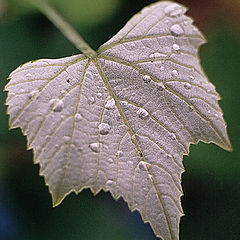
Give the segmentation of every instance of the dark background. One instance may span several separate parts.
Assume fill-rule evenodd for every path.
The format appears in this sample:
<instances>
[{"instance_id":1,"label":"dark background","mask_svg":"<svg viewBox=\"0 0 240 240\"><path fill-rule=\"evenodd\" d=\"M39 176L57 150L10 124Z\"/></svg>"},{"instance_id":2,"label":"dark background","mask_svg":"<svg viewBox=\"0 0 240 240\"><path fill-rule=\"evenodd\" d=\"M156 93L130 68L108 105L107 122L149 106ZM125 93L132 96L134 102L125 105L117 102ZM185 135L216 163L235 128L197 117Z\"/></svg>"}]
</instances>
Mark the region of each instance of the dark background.
<instances>
[{"instance_id":1,"label":"dark background","mask_svg":"<svg viewBox=\"0 0 240 240\"><path fill-rule=\"evenodd\" d=\"M26 150L26 140L19 129L8 131L8 127L5 102L6 93L2 92L10 72L26 61L42 58L58 58L78 53L77 49L72 46L57 29L26 0L0 0L0 134L0 240L36 240L40 239L49 240L63 239L74 240L93 240L98 239L113 240L151 240L156 239L149 225L142 223L140 215L136 212L132 213L128 210L127 205L122 200L116 201L112 199L109 193L100 192L95 198L88 189L83 191L77 196L72 194L66 198L60 206L52 208L50 195L42 177L38 176L39 166L32 163L32 152ZM220 104L223 110L234 152L229 153L212 144L202 144L191 146L191 152L189 157L184 157L184 164L187 172L183 174L183 187L185 195L181 198L185 214L181 221L180 234L181 240L240 240L240 106L240 0L211 0L205 1L195 0L178 0L190 8L188 14L195 19L196 24L207 37L209 43L201 48L200 54L203 67L210 79L222 97ZM154 1L142 0L50 0L55 6L78 30L85 40L95 49L107 40L119 30L133 14Z\"/></svg>"}]
</instances>

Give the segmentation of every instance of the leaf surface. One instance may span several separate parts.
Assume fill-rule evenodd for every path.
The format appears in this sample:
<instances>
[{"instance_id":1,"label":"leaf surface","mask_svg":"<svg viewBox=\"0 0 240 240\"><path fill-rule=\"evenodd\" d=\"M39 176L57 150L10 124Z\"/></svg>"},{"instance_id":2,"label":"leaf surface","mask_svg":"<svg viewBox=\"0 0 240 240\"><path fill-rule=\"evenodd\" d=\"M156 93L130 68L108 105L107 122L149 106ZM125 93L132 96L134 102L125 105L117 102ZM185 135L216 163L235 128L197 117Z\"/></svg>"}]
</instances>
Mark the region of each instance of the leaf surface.
<instances>
[{"instance_id":1,"label":"leaf surface","mask_svg":"<svg viewBox=\"0 0 240 240\"><path fill-rule=\"evenodd\" d=\"M227 135L226 128L218 102L219 96L214 87L208 80L199 64L198 47L206 41L197 28L192 25L192 20L185 15L186 8L178 4L167 2L159 2L145 8L131 19L113 38L99 48L96 57L88 58L81 54L56 60L50 59L43 59L24 64L11 73L6 89L9 93L7 100L10 128L20 127L27 136L28 148L34 150L34 162L40 164L40 174L44 176L52 196L54 206L59 205L66 195L73 191L77 193L86 188L90 188L95 195L101 190L110 191L114 198L123 197L131 210L138 210L145 221L150 223L156 235L165 240L179 240L179 221L183 213L180 200L182 195L181 175L184 170L181 158L189 153L189 145L201 141L208 143L212 142L227 150L231 150L231 145Z\"/></svg>"}]
</instances>

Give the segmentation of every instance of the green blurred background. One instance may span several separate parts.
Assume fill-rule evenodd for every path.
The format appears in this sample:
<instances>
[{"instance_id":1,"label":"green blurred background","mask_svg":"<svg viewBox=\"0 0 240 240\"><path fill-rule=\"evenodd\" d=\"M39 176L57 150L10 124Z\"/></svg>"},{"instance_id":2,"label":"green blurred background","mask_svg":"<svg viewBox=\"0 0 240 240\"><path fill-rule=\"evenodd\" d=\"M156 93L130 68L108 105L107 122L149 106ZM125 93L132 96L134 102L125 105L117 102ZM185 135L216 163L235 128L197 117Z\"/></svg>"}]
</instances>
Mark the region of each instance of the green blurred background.
<instances>
[{"instance_id":1,"label":"green blurred background","mask_svg":"<svg viewBox=\"0 0 240 240\"><path fill-rule=\"evenodd\" d=\"M136 212L132 213L128 210L126 203L122 200L114 201L108 193L101 192L95 198L89 190L85 190L78 195L70 194L60 206L53 209L51 205L51 198L43 178L38 176L39 166L32 163L32 151L26 151L26 140L19 129L8 131L5 101L6 93L2 91L9 73L21 64L27 61L40 58L57 58L79 53L50 22L43 16L26 0L0 0L0 71L1 75L0 84L0 240L7 240L49 240L61 239L76 240L93 240L98 239L113 240L151 240L156 239L149 225L142 223L140 215ZM240 240L240 106L240 0L234 0L180 0L176 2L186 4L190 9L188 14L194 18L197 25L208 38L209 43L202 47L200 52L202 64L211 82L215 85L222 98L220 104L223 110L225 119L228 124L228 132L234 148L234 153L228 153L214 145L202 144L191 146L191 153L189 157L183 157L186 171L183 175L183 187L185 195L181 198L185 214L181 221L181 240ZM133 14L154 1L143 0L49 0L79 31L86 41L95 49L107 40L120 29Z\"/></svg>"}]
</instances>

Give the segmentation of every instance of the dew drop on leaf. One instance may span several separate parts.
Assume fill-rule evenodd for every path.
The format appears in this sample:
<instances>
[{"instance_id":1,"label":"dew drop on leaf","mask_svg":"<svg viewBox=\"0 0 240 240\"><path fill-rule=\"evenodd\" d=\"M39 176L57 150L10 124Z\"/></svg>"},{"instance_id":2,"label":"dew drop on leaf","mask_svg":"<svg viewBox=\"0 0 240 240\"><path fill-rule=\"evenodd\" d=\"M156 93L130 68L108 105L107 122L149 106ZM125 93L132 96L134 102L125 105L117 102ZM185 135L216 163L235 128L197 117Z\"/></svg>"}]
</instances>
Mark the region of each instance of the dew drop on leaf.
<instances>
[{"instance_id":1,"label":"dew drop on leaf","mask_svg":"<svg viewBox=\"0 0 240 240\"><path fill-rule=\"evenodd\" d=\"M49 141L50 140L50 136L48 135L45 136L45 141Z\"/></svg>"},{"instance_id":2,"label":"dew drop on leaf","mask_svg":"<svg viewBox=\"0 0 240 240\"><path fill-rule=\"evenodd\" d=\"M187 90L191 89L192 85L189 83L185 83L184 86Z\"/></svg>"},{"instance_id":3,"label":"dew drop on leaf","mask_svg":"<svg viewBox=\"0 0 240 240\"><path fill-rule=\"evenodd\" d=\"M144 161L140 161L139 165L139 169L143 171L146 171L147 169L147 165Z\"/></svg>"},{"instance_id":4,"label":"dew drop on leaf","mask_svg":"<svg viewBox=\"0 0 240 240\"><path fill-rule=\"evenodd\" d=\"M89 97L88 100L89 105L90 104L94 104L96 100L95 99L94 97Z\"/></svg>"},{"instance_id":5,"label":"dew drop on leaf","mask_svg":"<svg viewBox=\"0 0 240 240\"><path fill-rule=\"evenodd\" d=\"M120 150L117 151L117 156L120 157L123 155L123 152Z\"/></svg>"},{"instance_id":6,"label":"dew drop on leaf","mask_svg":"<svg viewBox=\"0 0 240 240\"><path fill-rule=\"evenodd\" d=\"M170 136L172 140L176 140L176 135L173 133L171 133Z\"/></svg>"},{"instance_id":7,"label":"dew drop on leaf","mask_svg":"<svg viewBox=\"0 0 240 240\"><path fill-rule=\"evenodd\" d=\"M151 81L151 77L147 75L145 75L143 76L143 80L145 83L149 83Z\"/></svg>"},{"instance_id":8,"label":"dew drop on leaf","mask_svg":"<svg viewBox=\"0 0 240 240\"><path fill-rule=\"evenodd\" d=\"M75 118L76 122L80 122L82 119L82 117L78 112L75 116Z\"/></svg>"},{"instance_id":9,"label":"dew drop on leaf","mask_svg":"<svg viewBox=\"0 0 240 240\"><path fill-rule=\"evenodd\" d=\"M178 75L178 71L176 70L172 70L172 72L171 72L174 77L177 77Z\"/></svg>"},{"instance_id":10,"label":"dew drop on leaf","mask_svg":"<svg viewBox=\"0 0 240 240\"><path fill-rule=\"evenodd\" d=\"M184 30L182 28L179 24L175 24L171 26L170 30L172 34L172 35L176 36L180 36L184 34Z\"/></svg>"},{"instance_id":11,"label":"dew drop on leaf","mask_svg":"<svg viewBox=\"0 0 240 240\"><path fill-rule=\"evenodd\" d=\"M114 184L115 183L111 180L108 180L106 183L107 188L108 187L112 187Z\"/></svg>"},{"instance_id":12,"label":"dew drop on leaf","mask_svg":"<svg viewBox=\"0 0 240 240\"><path fill-rule=\"evenodd\" d=\"M163 90L165 87L162 82L158 82L160 83L157 83L157 88L159 91L163 91Z\"/></svg>"},{"instance_id":13,"label":"dew drop on leaf","mask_svg":"<svg viewBox=\"0 0 240 240\"><path fill-rule=\"evenodd\" d=\"M173 48L175 51L179 51L180 50L180 46L177 44L173 44Z\"/></svg>"},{"instance_id":14,"label":"dew drop on leaf","mask_svg":"<svg viewBox=\"0 0 240 240\"><path fill-rule=\"evenodd\" d=\"M141 119L145 120L146 119L149 117L149 113L144 109L143 108L139 108L137 112L137 113Z\"/></svg>"},{"instance_id":15,"label":"dew drop on leaf","mask_svg":"<svg viewBox=\"0 0 240 240\"><path fill-rule=\"evenodd\" d=\"M89 145L89 147L92 151L97 153L98 152L99 144L100 143L93 143Z\"/></svg>"},{"instance_id":16,"label":"dew drop on leaf","mask_svg":"<svg viewBox=\"0 0 240 240\"><path fill-rule=\"evenodd\" d=\"M85 77L89 78L90 80L92 77L92 73L89 71L87 71L85 75Z\"/></svg>"},{"instance_id":17,"label":"dew drop on leaf","mask_svg":"<svg viewBox=\"0 0 240 240\"><path fill-rule=\"evenodd\" d=\"M109 124L105 123L101 123L100 125L99 123L98 130L99 128L99 133L102 135L107 135L109 132L111 128Z\"/></svg>"},{"instance_id":18,"label":"dew drop on leaf","mask_svg":"<svg viewBox=\"0 0 240 240\"><path fill-rule=\"evenodd\" d=\"M115 106L115 100L112 98L108 100L105 106L105 108L109 110L114 108Z\"/></svg>"},{"instance_id":19,"label":"dew drop on leaf","mask_svg":"<svg viewBox=\"0 0 240 240\"><path fill-rule=\"evenodd\" d=\"M27 73L25 77L28 79L29 79L33 76L29 73Z\"/></svg>"},{"instance_id":20,"label":"dew drop on leaf","mask_svg":"<svg viewBox=\"0 0 240 240\"><path fill-rule=\"evenodd\" d=\"M54 99L54 104L56 106L53 107L53 111L56 112L61 112L63 110L64 104L62 100L60 100ZM53 103L53 102L51 103L51 102L53 99L50 101L50 105L52 105Z\"/></svg>"},{"instance_id":21,"label":"dew drop on leaf","mask_svg":"<svg viewBox=\"0 0 240 240\"><path fill-rule=\"evenodd\" d=\"M31 99L36 95L38 91L31 91L28 95L29 99Z\"/></svg>"},{"instance_id":22,"label":"dew drop on leaf","mask_svg":"<svg viewBox=\"0 0 240 240\"><path fill-rule=\"evenodd\" d=\"M193 106L189 106L189 111L192 112L194 110Z\"/></svg>"},{"instance_id":23,"label":"dew drop on leaf","mask_svg":"<svg viewBox=\"0 0 240 240\"><path fill-rule=\"evenodd\" d=\"M111 158L109 158L108 161L109 164L112 164L113 163L113 159Z\"/></svg>"}]
</instances>

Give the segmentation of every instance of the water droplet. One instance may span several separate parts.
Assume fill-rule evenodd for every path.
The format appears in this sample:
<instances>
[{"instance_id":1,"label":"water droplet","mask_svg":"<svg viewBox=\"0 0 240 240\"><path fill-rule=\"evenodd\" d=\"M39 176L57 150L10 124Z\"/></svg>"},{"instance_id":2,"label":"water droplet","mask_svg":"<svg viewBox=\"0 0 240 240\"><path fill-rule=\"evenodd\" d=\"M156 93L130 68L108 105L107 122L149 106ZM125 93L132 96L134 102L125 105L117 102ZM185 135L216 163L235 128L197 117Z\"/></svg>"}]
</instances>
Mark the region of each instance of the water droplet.
<instances>
[{"instance_id":1,"label":"water droplet","mask_svg":"<svg viewBox=\"0 0 240 240\"><path fill-rule=\"evenodd\" d=\"M92 151L97 153L99 148L99 143L93 143L89 145L89 147Z\"/></svg>"},{"instance_id":2,"label":"water droplet","mask_svg":"<svg viewBox=\"0 0 240 240\"><path fill-rule=\"evenodd\" d=\"M29 73L28 74L27 73L25 77L29 79L33 76Z\"/></svg>"},{"instance_id":3,"label":"water droplet","mask_svg":"<svg viewBox=\"0 0 240 240\"><path fill-rule=\"evenodd\" d=\"M101 99L100 98L102 97L102 93L97 93L97 98Z\"/></svg>"},{"instance_id":4,"label":"water droplet","mask_svg":"<svg viewBox=\"0 0 240 240\"><path fill-rule=\"evenodd\" d=\"M211 111L209 110L206 112L209 114L211 114Z\"/></svg>"},{"instance_id":5,"label":"water droplet","mask_svg":"<svg viewBox=\"0 0 240 240\"><path fill-rule=\"evenodd\" d=\"M168 159L172 158L172 155L168 154L166 154L166 156Z\"/></svg>"},{"instance_id":6,"label":"water droplet","mask_svg":"<svg viewBox=\"0 0 240 240\"><path fill-rule=\"evenodd\" d=\"M176 70L172 70L172 72L171 72L174 77L177 77L178 75L178 71Z\"/></svg>"},{"instance_id":7,"label":"water droplet","mask_svg":"<svg viewBox=\"0 0 240 240\"><path fill-rule=\"evenodd\" d=\"M159 91L163 91L164 88L165 90L165 87L162 82L158 82L157 84L157 88Z\"/></svg>"},{"instance_id":8,"label":"water droplet","mask_svg":"<svg viewBox=\"0 0 240 240\"><path fill-rule=\"evenodd\" d=\"M123 154L123 152L119 150L117 152L117 157L121 157Z\"/></svg>"},{"instance_id":9,"label":"water droplet","mask_svg":"<svg viewBox=\"0 0 240 240\"><path fill-rule=\"evenodd\" d=\"M105 106L105 108L109 110L114 108L115 106L115 101L112 97L110 100L108 100Z\"/></svg>"},{"instance_id":10,"label":"water droplet","mask_svg":"<svg viewBox=\"0 0 240 240\"><path fill-rule=\"evenodd\" d=\"M184 30L182 28L179 24L175 24L171 26L170 30L172 34L172 35L177 36L183 35L184 34Z\"/></svg>"},{"instance_id":11,"label":"water droplet","mask_svg":"<svg viewBox=\"0 0 240 240\"><path fill-rule=\"evenodd\" d=\"M68 142L72 139L68 136L64 136L63 139L65 143L70 143Z\"/></svg>"},{"instance_id":12,"label":"water droplet","mask_svg":"<svg viewBox=\"0 0 240 240\"><path fill-rule=\"evenodd\" d=\"M175 17L181 15L183 12L182 8L178 5L176 4L172 4L168 6L164 9L165 14L171 16L171 17Z\"/></svg>"},{"instance_id":13,"label":"water droplet","mask_svg":"<svg viewBox=\"0 0 240 240\"><path fill-rule=\"evenodd\" d=\"M141 119L145 120L146 119L149 117L149 113L144 109L143 108L139 108L137 112L137 113Z\"/></svg>"},{"instance_id":14,"label":"water droplet","mask_svg":"<svg viewBox=\"0 0 240 240\"><path fill-rule=\"evenodd\" d=\"M28 95L29 98L31 99L36 95L38 91L31 91Z\"/></svg>"},{"instance_id":15,"label":"water droplet","mask_svg":"<svg viewBox=\"0 0 240 240\"><path fill-rule=\"evenodd\" d=\"M189 80L194 80L194 76L191 75L189 78L191 79Z\"/></svg>"},{"instance_id":16,"label":"water droplet","mask_svg":"<svg viewBox=\"0 0 240 240\"><path fill-rule=\"evenodd\" d=\"M61 112L63 110L64 104L62 100L55 100L54 104L55 102L55 106L53 107L53 111L56 112Z\"/></svg>"},{"instance_id":17,"label":"water droplet","mask_svg":"<svg viewBox=\"0 0 240 240\"><path fill-rule=\"evenodd\" d=\"M173 46L172 46L175 51L179 51L180 50L180 46L177 44L173 44Z\"/></svg>"},{"instance_id":18,"label":"water droplet","mask_svg":"<svg viewBox=\"0 0 240 240\"><path fill-rule=\"evenodd\" d=\"M210 93L212 91L209 89L207 89L207 93Z\"/></svg>"},{"instance_id":19,"label":"water droplet","mask_svg":"<svg viewBox=\"0 0 240 240\"><path fill-rule=\"evenodd\" d=\"M160 69L160 71L164 71L165 70L164 66L161 66Z\"/></svg>"},{"instance_id":20,"label":"water droplet","mask_svg":"<svg viewBox=\"0 0 240 240\"><path fill-rule=\"evenodd\" d=\"M140 161L139 165L139 169L143 171L146 171L148 166L148 163L144 162L145 161Z\"/></svg>"},{"instance_id":21,"label":"water droplet","mask_svg":"<svg viewBox=\"0 0 240 240\"><path fill-rule=\"evenodd\" d=\"M108 161L109 164L112 164L113 163L113 159L111 158L109 158Z\"/></svg>"},{"instance_id":22,"label":"water droplet","mask_svg":"<svg viewBox=\"0 0 240 240\"><path fill-rule=\"evenodd\" d=\"M45 141L49 141L51 138L48 134L47 136L46 134Z\"/></svg>"},{"instance_id":23,"label":"water droplet","mask_svg":"<svg viewBox=\"0 0 240 240\"><path fill-rule=\"evenodd\" d=\"M163 55L158 52L154 52L156 53L150 54L150 58L154 59L157 58L161 58L162 56Z\"/></svg>"},{"instance_id":24,"label":"water droplet","mask_svg":"<svg viewBox=\"0 0 240 240\"><path fill-rule=\"evenodd\" d=\"M87 71L85 75L85 77L90 78L92 78L92 73L89 71Z\"/></svg>"},{"instance_id":25,"label":"water droplet","mask_svg":"<svg viewBox=\"0 0 240 240\"><path fill-rule=\"evenodd\" d=\"M143 80L145 83L149 83L151 81L151 77L147 75L145 75L143 76Z\"/></svg>"},{"instance_id":26,"label":"water droplet","mask_svg":"<svg viewBox=\"0 0 240 240\"><path fill-rule=\"evenodd\" d=\"M187 90L191 89L192 85L189 83L185 83L184 86Z\"/></svg>"},{"instance_id":27,"label":"water droplet","mask_svg":"<svg viewBox=\"0 0 240 240\"><path fill-rule=\"evenodd\" d=\"M89 97L88 100L89 105L90 104L94 104L96 100L95 99L94 97Z\"/></svg>"},{"instance_id":28,"label":"water droplet","mask_svg":"<svg viewBox=\"0 0 240 240\"><path fill-rule=\"evenodd\" d=\"M112 187L114 184L115 183L111 180L108 180L106 183L107 188L108 187Z\"/></svg>"},{"instance_id":29,"label":"water droplet","mask_svg":"<svg viewBox=\"0 0 240 240\"><path fill-rule=\"evenodd\" d=\"M172 140L176 140L176 135L173 133L171 133L170 136Z\"/></svg>"},{"instance_id":30,"label":"water droplet","mask_svg":"<svg viewBox=\"0 0 240 240\"><path fill-rule=\"evenodd\" d=\"M105 123L100 123L102 124L99 124L98 128L101 135L107 135L109 132L111 128L109 124Z\"/></svg>"},{"instance_id":31,"label":"water droplet","mask_svg":"<svg viewBox=\"0 0 240 240\"><path fill-rule=\"evenodd\" d=\"M75 121L78 122L82 120L82 117L78 112L75 116Z\"/></svg>"},{"instance_id":32,"label":"water droplet","mask_svg":"<svg viewBox=\"0 0 240 240\"><path fill-rule=\"evenodd\" d=\"M24 89L20 89L19 91L20 93L24 93Z\"/></svg>"},{"instance_id":33,"label":"water droplet","mask_svg":"<svg viewBox=\"0 0 240 240\"><path fill-rule=\"evenodd\" d=\"M189 107L189 111L192 112L193 112L194 109L193 106L190 105Z\"/></svg>"}]
</instances>

